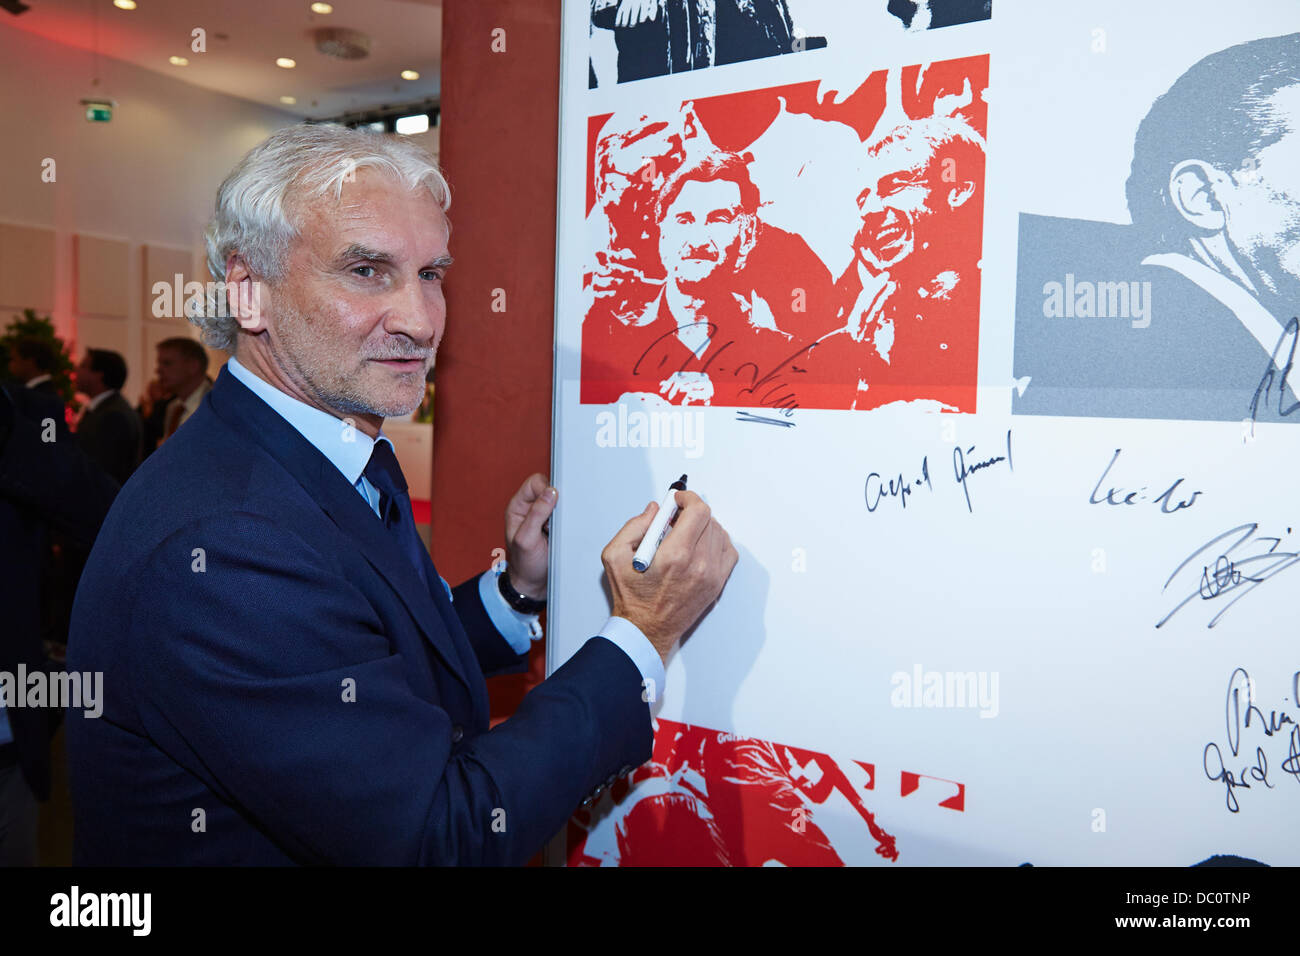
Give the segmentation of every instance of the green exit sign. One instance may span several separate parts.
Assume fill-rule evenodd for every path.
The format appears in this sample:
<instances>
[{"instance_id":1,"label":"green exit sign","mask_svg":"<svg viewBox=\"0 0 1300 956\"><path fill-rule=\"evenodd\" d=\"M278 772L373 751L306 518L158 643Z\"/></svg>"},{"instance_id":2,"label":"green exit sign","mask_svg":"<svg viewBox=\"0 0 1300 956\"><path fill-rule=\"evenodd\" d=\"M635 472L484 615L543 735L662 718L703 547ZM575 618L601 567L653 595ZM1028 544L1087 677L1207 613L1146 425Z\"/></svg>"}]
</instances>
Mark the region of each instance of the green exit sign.
<instances>
[{"instance_id":1,"label":"green exit sign","mask_svg":"<svg viewBox=\"0 0 1300 956\"><path fill-rule=\"evenodd\" d=\"M86 109L86 119L90 122L109 122L112 118L113 104L105 102L87 102L83 101Z\"/></svg>"}]
</instances>

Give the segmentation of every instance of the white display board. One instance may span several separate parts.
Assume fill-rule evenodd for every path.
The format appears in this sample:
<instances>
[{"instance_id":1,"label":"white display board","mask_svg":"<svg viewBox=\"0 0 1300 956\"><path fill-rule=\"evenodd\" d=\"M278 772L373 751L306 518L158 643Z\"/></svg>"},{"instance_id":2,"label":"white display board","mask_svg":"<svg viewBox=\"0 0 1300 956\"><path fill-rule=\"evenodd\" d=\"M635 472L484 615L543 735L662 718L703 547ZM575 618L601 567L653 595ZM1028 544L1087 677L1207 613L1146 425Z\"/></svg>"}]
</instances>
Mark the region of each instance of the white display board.
<instances>
[{"instance_id":1,"label":"white display board","mask_svg":"<svg viewBox=\"0 0 1300 956\"><path fill-rule=\"evenodd\" d=\"M909 23L883 0L659 2L654 19L620 26L617 3L567 1L563 21L553 464L560 499L551 526L550 670L572 655L609 614L599 554L614 532L684 472L730 533L741 558L718 603L674 656L656 700L656 758L574 819L565 849L570 863L1122 864L1190 865L1222 853L1275 864L1300 864L1300 644L1295 612L1300 585L1300 410L1289 371L1300 299L1300 99L1296 43L1300 11L1294 2L995 0L987 18L972 4L922 4ZM744 173L677 175L708 157L738 157ZM792 25L790 50L761 56L779 20ZM1205 57L1254 41L1258 44L1198 68Z\"/></svg>"}]
</instances>

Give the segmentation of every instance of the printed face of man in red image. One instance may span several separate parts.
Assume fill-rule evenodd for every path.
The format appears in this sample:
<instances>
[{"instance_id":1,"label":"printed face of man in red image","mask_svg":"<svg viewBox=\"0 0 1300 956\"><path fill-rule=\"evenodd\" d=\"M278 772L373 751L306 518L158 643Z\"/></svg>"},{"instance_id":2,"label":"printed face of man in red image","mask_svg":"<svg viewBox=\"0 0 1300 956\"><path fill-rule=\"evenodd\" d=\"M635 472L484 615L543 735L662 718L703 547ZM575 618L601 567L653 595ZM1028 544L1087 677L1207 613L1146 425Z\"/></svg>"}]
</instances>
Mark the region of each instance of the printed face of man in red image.
<instances>
[{"instance_id":1,"label":"printed face of man in red image","mask_svg":"<svg viewBox=\"0 0 1300 956\"><path fill-rule=\"evenodd\" d=\"M648 123L625 134L608 137L609 143L599 158L596 181L598 200L604 206L614 205L629 186L650 184L658 176L664 175L680 164L682 149L680 133L663 121L655 123Z\"/></svg>"},{"instance_id":2,"label":"printed face of man in red image","mask_svg":"<svg viewBox=\"0 0 1300 956\"><path fill-rule=\"evenodd\" d=\"M686 291L706 280L724 278L737 270L753 219L743 209L739 184L728 180L700 181L692 180L686 182L664 215L660 226L659 253L669 279Z\"/></svg>"},{"instance_id":3,"label":"printed face of man in red image","mask_svg":"<svg viewBox=\"0 0 1300 956\"><path fill-rule=\"evenodd\" d=\"M869 268L880 271L897 264L916 249L918 227L924 230L924 221L931 213L928 202L931 193L930 178L935 154L919 136L910 140L904 139L885 144L867 165L868 175L867 184L856 199L863 224L855 240L856 251Z\"/></svg>"},{"instance_id":4,"label":"printed face of man in red image","mask_svg":"<svg viewBox=\"0 0 1300 956\"><path fill-rule=\"evenodd\" d=\"M942 149L936 147L917 129L896 130L868 150L864 186L857 200L862 225L854 242L858 256L872 270L878 272L895 266L919 249L924 249L940 235L946 217L941 214L954 211L969 200L976 188L972 170L962 170L953 154L952 141Z\"/></svg>"}]
</instances>

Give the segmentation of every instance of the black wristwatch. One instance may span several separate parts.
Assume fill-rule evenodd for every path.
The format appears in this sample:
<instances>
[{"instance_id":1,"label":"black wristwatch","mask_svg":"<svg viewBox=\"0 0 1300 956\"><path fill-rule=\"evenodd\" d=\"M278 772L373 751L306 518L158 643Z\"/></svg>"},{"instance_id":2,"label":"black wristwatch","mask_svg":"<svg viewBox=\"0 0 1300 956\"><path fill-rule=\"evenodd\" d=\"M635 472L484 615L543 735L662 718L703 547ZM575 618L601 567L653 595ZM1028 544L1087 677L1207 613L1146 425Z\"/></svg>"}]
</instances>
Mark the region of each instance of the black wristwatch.
<instances>
[{"instance_id":1,"label":"black wristwatch","mask_svg":"<svg viewBox=\"0 0 1300 956\"><path fill-rule=\"evenodd\" d=\"M500 592L511 607L516 611L527 614L537 614L546 607L546 599L537 600L529 597L516 590L513 586L509 578L508 570L503 570L498 576L498 584Z\"/></svg>"}]
</instances>

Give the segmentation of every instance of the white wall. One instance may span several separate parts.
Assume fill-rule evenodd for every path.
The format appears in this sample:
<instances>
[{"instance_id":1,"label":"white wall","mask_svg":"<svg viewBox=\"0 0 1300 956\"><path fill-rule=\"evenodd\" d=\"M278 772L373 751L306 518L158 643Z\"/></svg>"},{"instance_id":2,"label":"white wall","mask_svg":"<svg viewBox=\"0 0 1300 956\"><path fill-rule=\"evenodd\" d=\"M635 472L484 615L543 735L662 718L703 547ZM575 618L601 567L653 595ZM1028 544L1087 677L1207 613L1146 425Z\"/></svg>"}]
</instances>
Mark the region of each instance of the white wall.
<instances>
[{"instance_id":1,"label":"white wall","mask_svg":"<svg viewBox=\"0 0 1300 956\"><path fill-rule=\"evenodd\" d=\"M133 65L101 57L98 61L100 83L96 87L93 55L0 24L0 222L55 230L53 317L61 336L76 340L76 358L86 345L116 348L125 355L132 374L124 391L132 401L152 374L153 357L144 355L146 344L169 330L149 315L151 302L143 293L141 246L145 243L188 250L191 263L201 263L202 229L212 209L216 188L241 155L277 128L297 121L292 115L194 87ZM73 234L122 239L130 245L126 268L127 314L120 319L76 316ZM80 99L101 95L118 101L109 124L87 123ZM0 302L0 328L14 315L32 302ZM55 182L42 182L42 162L49 157L55 161ZM178 318L174 334L188 334L188 324Z\"/></svg>"}]
</instances>

